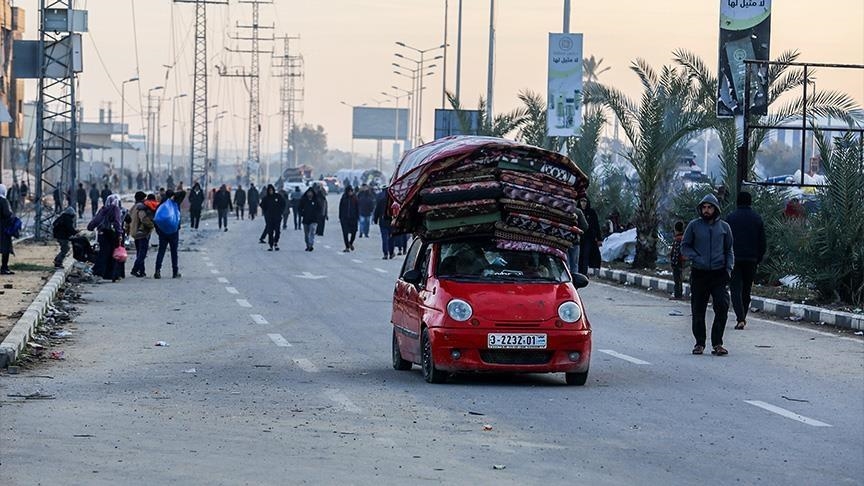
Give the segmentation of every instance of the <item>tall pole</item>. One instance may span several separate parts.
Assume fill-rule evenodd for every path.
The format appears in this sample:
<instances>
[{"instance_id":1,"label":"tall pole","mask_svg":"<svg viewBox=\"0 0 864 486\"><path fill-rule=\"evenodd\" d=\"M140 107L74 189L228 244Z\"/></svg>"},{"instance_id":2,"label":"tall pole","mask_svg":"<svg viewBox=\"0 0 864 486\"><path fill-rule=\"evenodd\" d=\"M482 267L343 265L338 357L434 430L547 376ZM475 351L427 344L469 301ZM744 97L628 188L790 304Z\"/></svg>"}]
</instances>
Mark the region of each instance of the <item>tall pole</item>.
<instances>
[{"instance_id":1,"label":"tall pole","mask_svg":"<svg viewBox=\"0 0 864 486\"><path fill-rule=\"evenodd\" d=\"M492 123L494 111L493 110L493 97L494 93L493 89L494 79L494 59L495 39L494 16L494 12L495 0L490 0L490 12L489 35L489 55L488 62L487 85L486 115L487 123Z\"/></svg>"},{"instance_id":2,"label":"tall pole","mask_svg":"<svg viewBox=\"0 0 864 486\"><path fill-rule=\"evenodd\" d=\"M444 36L443 67L441 104L442 110L446 105L447 76L447 62L448 40L448 28L449 6L449 0L445 0L444 30Z\"/></svg>"},{"instance_id":3,"label":"tall pole","mask_svg":"<svg viewBox=\"0 0 864 486\"><path fill-rule=\"evenodd\" d=\"M128 131L125 125L125 85L131 82L138 81L139 77L136 76L121 83L121 137L120 160L120 174L121 180L119 189L121 193L123 189L124 167L124 157L127 132Z\"/></svg>"},{"instance_id":4,"label":"tall pole","mask_svg":"<svg viewBox=\"0 0 864 486\"><path fill-rule=\"evenodd\" d=\"M570 28L571 6L571 0L564 0L564 8L563 29L563 33L570 33Z\"/></svg>"},{"instance_id":5,"label":"tall pole","mask_svg":"<svg viewBox=\"0 0 864 486\"><path fill-rule=\"evenodd\" d=\"M187 96L187 94L183 93L175 96L172 100L172 113L171 136L171 147L169 167L169 175L173 178L174 169L175 141L176 108L177 99L182 98Z\"/></svg>"},{"instance_id":6,"label":"tall pole","mask_svg":"<svg viewBox=\"0 0 864 486\"><path fill-rule=\"evenodd\" d=\"M462 23L463 1L459 0L458 8L457 49L456 71L455 92L456 99L461 102L461 72L462 50Z\"/></svg>"}]
</instances>

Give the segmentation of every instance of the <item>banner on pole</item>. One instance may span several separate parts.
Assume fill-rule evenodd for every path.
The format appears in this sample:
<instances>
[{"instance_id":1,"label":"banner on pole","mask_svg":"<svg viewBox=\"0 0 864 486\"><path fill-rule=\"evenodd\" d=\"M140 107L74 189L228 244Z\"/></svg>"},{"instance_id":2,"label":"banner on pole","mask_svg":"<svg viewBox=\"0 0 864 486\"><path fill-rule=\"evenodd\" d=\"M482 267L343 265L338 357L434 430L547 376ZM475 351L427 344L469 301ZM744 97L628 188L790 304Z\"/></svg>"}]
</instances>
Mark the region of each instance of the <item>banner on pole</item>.
<instances>
[{"instance_id":1,"label":"banner on pole","mask_svg":"<svg viewBox=\"0 0 864 486\"><path fill-rule=\"evenodd\" d=\"M744 114L746 67L744 60L757 60L768 61L770 54L770 28L771 0L720 0L720 23L717 117L731 117ZM767 65L751 66L750 106L748 112L753 115L763 115L767 114L769 78Z\"/></svg>"},{"instance_id":2,"label":"banner on pole","mask_svg":"<svg viewBox=\"0 0 864 486\"><path fill-rule=\"evenodd\" d=\"M583 34L554 34L550 33L548 55L547 124L547 135L565 137L578 135L582 119L583 61Z\"/></svg>"}]
</instances>

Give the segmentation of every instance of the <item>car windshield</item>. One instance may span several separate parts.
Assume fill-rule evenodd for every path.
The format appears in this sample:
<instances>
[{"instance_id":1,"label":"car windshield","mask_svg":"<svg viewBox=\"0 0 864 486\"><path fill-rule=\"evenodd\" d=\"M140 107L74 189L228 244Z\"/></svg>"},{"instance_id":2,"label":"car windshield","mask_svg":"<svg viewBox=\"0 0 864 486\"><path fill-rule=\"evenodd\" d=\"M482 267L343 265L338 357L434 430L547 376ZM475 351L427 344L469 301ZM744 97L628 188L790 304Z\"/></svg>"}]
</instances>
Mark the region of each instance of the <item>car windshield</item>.
<instances>
[{"instance_id":1,"label":"car windshield","mask_svg":"<svg viewBox=\"0 0 864 486\"><path fill-rule=\"evenodd\" d=\"M554 256L538 252L506 250L498 249L491 241L479 241L441 242L437 271L438 277L466 280L474 280L488 282L536 281L551 282L568 282L570 278L563 261Z\"/></svg>"}]
</instances>

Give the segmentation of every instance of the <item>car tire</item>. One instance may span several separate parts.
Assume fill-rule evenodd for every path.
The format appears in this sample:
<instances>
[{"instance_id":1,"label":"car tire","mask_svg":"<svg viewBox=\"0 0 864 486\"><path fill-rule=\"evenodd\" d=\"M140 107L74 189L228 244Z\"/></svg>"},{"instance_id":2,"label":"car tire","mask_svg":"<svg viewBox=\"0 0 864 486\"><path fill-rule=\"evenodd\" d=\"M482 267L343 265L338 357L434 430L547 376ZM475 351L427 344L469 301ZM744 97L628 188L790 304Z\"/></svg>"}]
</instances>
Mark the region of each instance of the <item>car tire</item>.
<instances>
[{"instance_id":1,"label":"car tire","mask_svg":"<svg viewBox=\"0 0 864 486\"><path fill-rule=\"evenodd\" d=\"M447 374L435 367L432 351L431 343L429 336L428 328L423 328L421 335L421 365L425 381L429 383L442 383L447 379Z\"/></svg>"},{"instance_id":2,"label":"car tire","mask_svg":"<svg viewBox=\"0 0 864 486\"><path fill-rule=\"evenodd\" d=\"M396 334L396 330L394 328L392 339L392 365L395 370L402 371L406 371L412 369L412 363L409 361L403 359L399 348Z\"/></svg>"},{"instance_id":3,"label":"car tire","mask_svg":"<svg viewBox=\"0 0 864 486\"><path fill-rule=\"evenodd\" d=\"M579 386L583 386L586 384L588 376L588 369L584 372L570 373L565 373L565 380L567 385Z\"/></svg>"}]
</instances>

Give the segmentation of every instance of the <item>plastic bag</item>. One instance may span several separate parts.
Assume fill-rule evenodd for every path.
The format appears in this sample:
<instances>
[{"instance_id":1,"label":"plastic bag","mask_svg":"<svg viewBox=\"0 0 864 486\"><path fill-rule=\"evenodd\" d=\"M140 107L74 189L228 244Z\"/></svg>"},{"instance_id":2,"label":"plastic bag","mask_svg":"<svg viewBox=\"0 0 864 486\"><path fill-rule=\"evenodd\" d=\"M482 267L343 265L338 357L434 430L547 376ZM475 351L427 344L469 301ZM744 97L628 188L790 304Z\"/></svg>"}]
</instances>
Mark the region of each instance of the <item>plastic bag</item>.
<instances>
[{"instance_id":1,"label":"plastic bag","mask_svg":"<svg viewBox=\"0 0 864 486\"><path fill-rule=\"evenodd\" d=\"M124 246L122 245L117 246L113 252L112 256L114 260L121 263L125 263L128 257L128 254Z\"/></svg>"},{"instance_id":2,"label":"plastic bag","mask_svg":"<svg viewBox=\"0 0 864 486\"><path fill-rule=\"evenodd\" d=\"M180 221L180 216L179 209L173 201L169 200L160 205L157 209L154 218L154 223L161 232L168 235L176 233L179 229Z\"/></svg>"}]
</instances>

